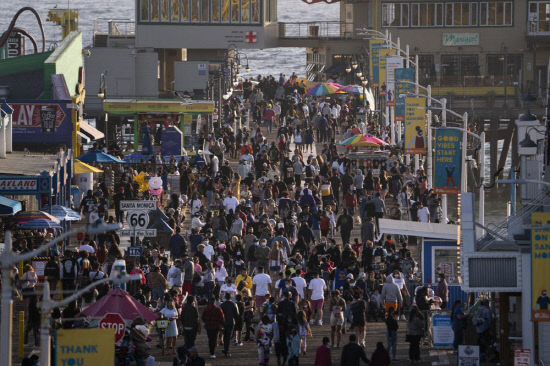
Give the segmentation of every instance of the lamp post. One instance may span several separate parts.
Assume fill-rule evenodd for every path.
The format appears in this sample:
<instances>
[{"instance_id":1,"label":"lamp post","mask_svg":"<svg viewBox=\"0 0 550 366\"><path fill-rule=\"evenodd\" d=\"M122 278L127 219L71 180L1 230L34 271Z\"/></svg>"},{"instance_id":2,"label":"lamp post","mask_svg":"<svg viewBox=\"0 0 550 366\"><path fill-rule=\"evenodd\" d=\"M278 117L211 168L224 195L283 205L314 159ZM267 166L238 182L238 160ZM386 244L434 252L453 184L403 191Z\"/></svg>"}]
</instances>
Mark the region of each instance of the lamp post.
<instances>
[{"instance_id":1,"label":"lamp post","mask_svg":"<svg viewBox=\"0 0 550 366\"><path fill-rule=\"evenodd\" d=\"M502 42L500 48L500 52L501 56L499 58L500 61L503 62L503 69L502 76L503 74L504 95L504 99L503 108L507 108L508 107L507 100L507 47L504 42Z\"/></svg>"},{"instance_id":2,"label":"lamp post","mask_svg":"<svg viewBox=\"0 0 550 366\"><path fill-rule=\"evenodd\" d=\"M22 261L29 260L81 230L73 229L63 234L34 250L24 254L14 254L12 250L12 235L10 230L5 231L5 245L4 250L0 256L0 268L2 276L1 321L2 330L0 338L0 365L11 365L12 357L12 335L13 331L12 322L12 308L13 302L12 298L13 284L13 265ZM105 224L101 223L88 226L88 233L93 234L97 234L121 228L119 224ZM42 353L41 359L45 356ZM42 316L43 319L48 317ZM49 354L49 346L47 351Z\"/></svg>"},{"instance_id":3,"label":"lamp post","mask_svg":"<svg viewBox=\"0 0 550 366\"><path fill-rule=\"evenodd\" d=\"M97 96L103 103L107 97L107 86L106 81L107 71L104 71L100 76L99 89ZM105 144L108 150L108 114L109 113L105 112ZM136 147L137 142L134 142L134 149L137 150Z\"/></svg>"}]
</instances>

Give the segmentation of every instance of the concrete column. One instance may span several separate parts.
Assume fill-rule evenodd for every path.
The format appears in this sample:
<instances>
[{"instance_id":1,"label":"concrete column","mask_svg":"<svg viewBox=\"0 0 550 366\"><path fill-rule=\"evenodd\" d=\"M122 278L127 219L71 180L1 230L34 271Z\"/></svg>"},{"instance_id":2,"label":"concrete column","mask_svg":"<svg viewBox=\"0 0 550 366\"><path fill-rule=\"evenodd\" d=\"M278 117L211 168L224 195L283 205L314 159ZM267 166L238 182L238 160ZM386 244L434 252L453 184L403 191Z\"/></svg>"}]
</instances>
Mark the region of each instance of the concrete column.
<instances>
[{"instance_id":1,"label":"concrete column","mask_svg":"<svg viewBox=\"0 0 550 366\"><path fill-rule=\"evenodd\" d=\"M521 266L523 282L522 303L522 347L527 348L531 350L531 356L530 365L534 366L535 351L534 338L534 324L532 321L532 313L531 309L532 305L531 273L532 269L531 262L531 252L526 250L527 251L521 253Z\"/></svg>"}]
</instances>

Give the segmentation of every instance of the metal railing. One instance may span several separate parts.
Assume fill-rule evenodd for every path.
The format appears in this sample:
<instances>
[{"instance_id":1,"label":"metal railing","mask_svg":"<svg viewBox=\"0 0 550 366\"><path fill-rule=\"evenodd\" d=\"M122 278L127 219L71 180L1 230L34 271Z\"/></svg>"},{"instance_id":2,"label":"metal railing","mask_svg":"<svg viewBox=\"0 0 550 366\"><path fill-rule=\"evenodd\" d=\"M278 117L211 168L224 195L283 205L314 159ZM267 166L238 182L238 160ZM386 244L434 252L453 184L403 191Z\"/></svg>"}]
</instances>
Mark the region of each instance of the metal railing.
<instances>
[{"instance_id":1,"label":"metal railing","mask_svg":"<svg viewBox=\"0 0 550 366\"><path fill-rule=\"evenodd\" d=\"M116 19L98 18L94 20L94 24L93 29L94 35L99 34L106 34L110 36L135 36L135 21L132 19Z\"/></svg>"},{"instance_id":2,"label":"metal railing","mask_svg":"<svg viewBox=\"0 0 550 366\"><path fill-rule=\"evenodd\" d=\"M498 223L494 224L488 232L476 242L476 250L481 251L492 243L500 239L499 237L504 238L508 238L508 232L519 225L529 224L531 214L537 210L542 206L550 205L550 196L548 196L547 192L544 191L534 199L526 203L516 212L514 216L507 217Z\"/></svg>"},{"instance_id":3,"label":"metal railing","mask_svg":"<svg viewBox=\"0 0 550 366\"><path fill-rule=\"evenodd\" d=\"M353 24L344 22L332 21L330 22L310 22L288 23L279 23L279 38L288 39L327 39L332 38L349 39L353 38L354 34Z\"/></svg>"}]
</instances>

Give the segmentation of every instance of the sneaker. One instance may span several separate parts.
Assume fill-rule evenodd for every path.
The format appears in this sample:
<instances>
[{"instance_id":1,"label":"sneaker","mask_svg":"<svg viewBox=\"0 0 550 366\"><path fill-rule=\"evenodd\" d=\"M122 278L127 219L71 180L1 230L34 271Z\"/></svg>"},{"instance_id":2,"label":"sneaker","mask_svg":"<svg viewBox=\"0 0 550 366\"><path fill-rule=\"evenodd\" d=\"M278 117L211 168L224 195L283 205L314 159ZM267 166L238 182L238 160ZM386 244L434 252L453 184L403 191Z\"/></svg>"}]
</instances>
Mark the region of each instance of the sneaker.
<instances>
[{"instance_id":1,"label":"sneaker","mask_svg":"<svg viewBox=\"0 0 550 366\"><path fill-rule=\"evenodd\" d=\"M315 323L315 321L314 320L310 320L310 325L314 325Z\"/></svg>"},{"instance_id":2,"label":"sneaker","mask_svg":"<svg viewBox=\"0 0 550 366\"><path fill-rule=\"evenodd\" d=\"M216 355L215 354L211 354L213 355L210 355L211 360L212 359L216 359Z\"/></svg>"},{"instance_id":3,"label":"sneaker","mask_svg":"<svg viewBox=\"0 0 550 366\"><path fill-rule=\"evenodd\" d=\"M242 346L245 345L241 342L240 342L236 345L238 346Z\"/></svg>"},{"instance_id":4,"label":"sneaker","mask_svg":"<svg viewBox=\"0 0 550 366\"><path fill-rule=\"evenodd\" d=\"M322 326L323 324L322 320L319 320L318 325Z\"/></svg>"}]
</instances>

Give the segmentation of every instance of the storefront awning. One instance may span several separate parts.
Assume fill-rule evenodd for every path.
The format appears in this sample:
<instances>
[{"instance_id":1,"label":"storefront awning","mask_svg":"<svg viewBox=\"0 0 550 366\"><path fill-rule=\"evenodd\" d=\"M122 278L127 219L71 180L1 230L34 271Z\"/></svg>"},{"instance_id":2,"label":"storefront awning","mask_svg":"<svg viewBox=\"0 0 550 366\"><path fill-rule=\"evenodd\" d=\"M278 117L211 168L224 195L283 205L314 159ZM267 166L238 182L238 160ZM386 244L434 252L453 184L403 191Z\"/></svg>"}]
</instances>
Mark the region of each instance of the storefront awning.
<instances>
[{"instance_id":1,"label":"storefront awning","mask_svg":"<svg viewBox=\"0 0 550 366\"><path fill-rule=\"evenodd\" d=\"M103 172L103 171L90 165L89 165L78 160L74 160L74 172L75 174L88 173L99 173Z\"/></svg>"},{"instance_id":2,"label":"storefront awning","mask_svg":"<svg viewBox=\"0 0 550 366\"><path fill-rule=\"evenodd\" d=\"M18 201L12 200L7 198L3 196L0 196L0 216L11 216L22 210L22 206L20 202Z\"/></svg>"},{"instance_id":3,"label":"storefront awning","mask_svg":"<svg viewBox=\"0 0 550 366\"><path fill-rule=\"evenodd\" d=\"M456 225L432 223L425 223L401 220L381 219L379 220L380 234L404 235L420 237L453 240L457 240L460 228L460 226Z\"/></svg>"},{"instance_id":4,"label":"storefront awning","mask_svg":"<svg viewBox=\"0 0 550 366\"><path fill-rule=\"evenodd\" d=\"M91 141L102 139L105 137L104 133L103 133L84 121L80 121L80 133L83 134Z\"/></svg>"}]
</instances>

